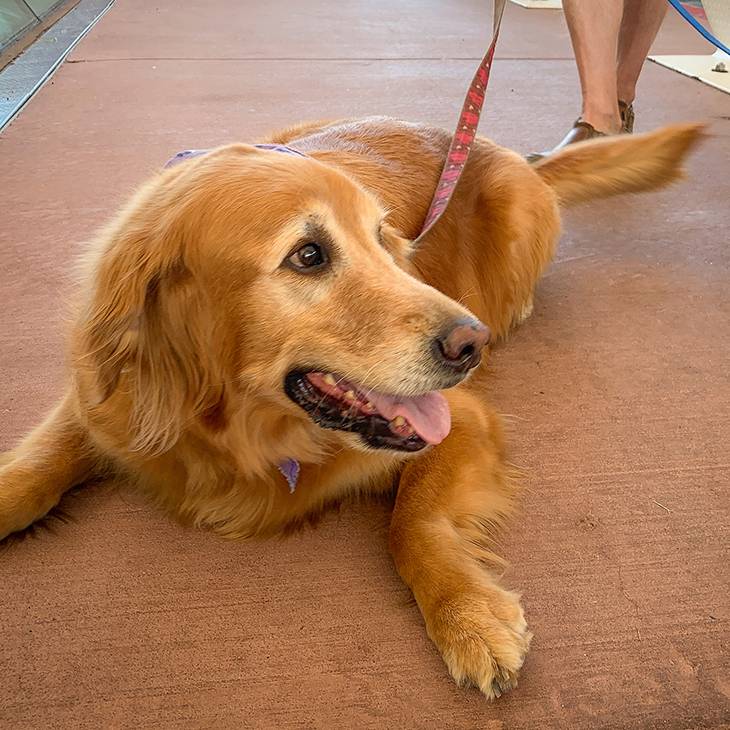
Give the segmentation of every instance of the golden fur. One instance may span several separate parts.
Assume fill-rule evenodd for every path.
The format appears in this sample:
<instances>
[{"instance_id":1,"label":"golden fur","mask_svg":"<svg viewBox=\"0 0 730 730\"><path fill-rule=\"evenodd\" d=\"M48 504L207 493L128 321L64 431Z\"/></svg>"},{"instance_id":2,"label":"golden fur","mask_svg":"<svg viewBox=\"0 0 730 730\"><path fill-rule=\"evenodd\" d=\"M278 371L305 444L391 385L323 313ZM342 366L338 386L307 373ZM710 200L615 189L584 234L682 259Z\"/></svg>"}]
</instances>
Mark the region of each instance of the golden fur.
<instances>
[{"instance_id":1,"label":"golden fur","mask_svg":"<svg viewBox=\"0 0 730 730\"><path fill-rule=\"evenodd\" d=\"M99 473L122 473L181 520L235 539L275 534L350 494L384 492L398 485L389 541L397 569L416 597L428 631L457 682L472 682L491 698L513 686L530 641L518 596L498 586L496 569L501 561L492 551L492 533L513 510L514 485L505 462L500 422L487 403L482 365L468 381L446 392L452 412L452 432L441 444L411 457L365 448L354 434L321 429L283 393L283 375L298 362L318 362L371 388L410 396L445 386L421 353L421 343L446 320L473 313L502 338L531 311L534 285L553 255L560 231L559 205L620 192L657 188L677 178L684 156L701 136L700 125L676 125L647 135L618 137L572 146L532 168L516 154L480 138L446 214L416 251L411 244L426 213L450 139L444 131L384 118L294 127L271 138L307 153L306 159L238 144L224 147L160 173L142 187L97 238L87 262L69 343L70 387L53 414L0 462L0 538L23 529L47 513L68 489ZM340 257L335 273L315 281L280 266L312 219L335 241ZM291 495L276 465L288 457L303 463L298 488Z\"/></svg>"}]
</instances>

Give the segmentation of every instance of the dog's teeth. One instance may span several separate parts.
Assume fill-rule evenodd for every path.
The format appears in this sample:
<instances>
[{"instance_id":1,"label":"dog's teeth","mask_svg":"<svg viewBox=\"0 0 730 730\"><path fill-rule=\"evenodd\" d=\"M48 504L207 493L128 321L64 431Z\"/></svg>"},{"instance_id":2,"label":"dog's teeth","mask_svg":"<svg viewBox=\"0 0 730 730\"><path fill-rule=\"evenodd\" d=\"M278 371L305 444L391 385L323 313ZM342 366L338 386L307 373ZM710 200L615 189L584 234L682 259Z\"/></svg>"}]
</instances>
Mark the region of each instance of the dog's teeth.
<instances>
[{"instance_id":1,"label":"dog's teeth","mask_svg":"<svg viewBox=\"0 0 730 730\"><path fill-rule=\"evenodd\" d=\"M401 428L402 427L406 424L406 420L401 416L397 416L392 422L392 425L397 428Z\"/></svg>"},{"instance_id":2,"label":"dog's teeth","mask_svg":"<svg viewBox=\"0 0 730 730\"><path fill-rule=\"evenodd\" d=\"M327 373L324 377L323 379L326 384L331 386L335 386L336 385L336 381L334 377L331 373Z\"/></svg>"},{"instance_id":3,"label":"dog's teeth","mask_svg":"<svg viewBox=\"0 0 730 730\"><path fill-rule=\"evenodd\" d=\"M357 398L353 390L348 390L348 391L344 393L344 398L349 401L353 401Z\"/></svg>"},{"instance_id":4,"label":"dog's teeth","mask_svg":"<svg viewBox=\"0 0 730 730\"><path fill-rule=\"evenodd\" d=\"M375 406L370 402L369 401L362 404L362 409L366 412L370 413L374 413L376 410Z\"/></svg>"}]
</instances>

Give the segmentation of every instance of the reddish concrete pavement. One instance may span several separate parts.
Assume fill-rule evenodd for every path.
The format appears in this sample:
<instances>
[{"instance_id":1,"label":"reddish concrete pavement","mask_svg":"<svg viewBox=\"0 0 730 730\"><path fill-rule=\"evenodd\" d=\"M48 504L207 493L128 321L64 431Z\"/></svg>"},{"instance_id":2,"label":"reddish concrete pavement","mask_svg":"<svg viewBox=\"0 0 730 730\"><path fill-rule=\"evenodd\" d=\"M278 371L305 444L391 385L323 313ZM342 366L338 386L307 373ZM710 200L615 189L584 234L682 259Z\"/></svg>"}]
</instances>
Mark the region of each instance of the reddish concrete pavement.
<instances>
[{"instance_id":1,"label":"reddish concrete pavement","mask_svg":"<svg viewBox=\"0 0 730 730\"><path fill-rule=\"evenodd\" d=\"M234 544L178 527L128 492L110 485L84 491L66 506L76 521L0 554L0 727L182 727L663 728L720 727L729 717L727 665L728 381L730 304L727 200L730 142L729 97L656 66L647 65L636 110L640 129L675 120L709 119L714 133L692 162L688 182L666 193L599 203L569 213L560 254L539 289L534 317L493 355L493 398L510 422L513 459L526 470L523 517L506 539L510 584L522 591L535 639L518 689L494 704L452 684L391 564L386 548L387 510L378 506L349 506L315 532L264 544ZM187 2L119 0L53 79L1 136L0 314L0 448L10 447L57 398L62 384L62 316L74 253L134 186L178 149L258 138L272 128L308 118L385 114L451 126L489 30L489 13L482 2L415 2ZM501 143L525 152L558 140L577 112L577 78L559 13L521 10L510 3L482 130ZM705 47L672 15L656 45L659 52L694 52Z\"/></svg>"}]
</instances>

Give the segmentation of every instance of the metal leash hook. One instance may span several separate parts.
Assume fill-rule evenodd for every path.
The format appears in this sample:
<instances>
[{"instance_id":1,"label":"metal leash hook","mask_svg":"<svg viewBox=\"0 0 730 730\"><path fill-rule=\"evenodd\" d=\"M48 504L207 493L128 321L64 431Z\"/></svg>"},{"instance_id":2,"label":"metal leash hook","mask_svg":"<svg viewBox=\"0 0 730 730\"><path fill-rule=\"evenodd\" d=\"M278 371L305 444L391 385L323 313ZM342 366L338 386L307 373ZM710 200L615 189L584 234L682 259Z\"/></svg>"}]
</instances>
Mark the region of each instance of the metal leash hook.
<instances>
[{"instance_id":1,"label":"metal leash hook","mask_svg":"<svg viewBox=\"0 0 730 730\"><path fill-rule=\"evenodd\" d=\"M476 134L490 76L491 68L503 15L507 0L494 0L493 36L486 54L480 64L469 88L462 109L457 128L454 134L441 175L422 228L414 242L418 244L437 222L447 207L467 162Z\"/></svg>"}]
</instances>

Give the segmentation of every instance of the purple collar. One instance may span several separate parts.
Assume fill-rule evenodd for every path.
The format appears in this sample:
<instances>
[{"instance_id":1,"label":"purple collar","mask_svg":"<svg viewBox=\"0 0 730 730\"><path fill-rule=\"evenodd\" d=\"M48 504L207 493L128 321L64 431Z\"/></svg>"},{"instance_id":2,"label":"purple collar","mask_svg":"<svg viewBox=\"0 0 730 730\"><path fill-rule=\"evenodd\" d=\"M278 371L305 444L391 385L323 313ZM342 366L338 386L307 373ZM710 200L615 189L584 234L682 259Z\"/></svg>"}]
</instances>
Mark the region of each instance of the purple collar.
<instances>
[{"instance_id":1,"label":"purple collar","mask_svg":"<svg viewBox=\"0 0 730 730\"><path fill-rule=\"evenodd\" d=\"M211 149L191 149L179 152L166 163L164 167L167 168L171 167L190 158L201 156L211 151ZM308 157L305 154L288 146L276 144L257 144L252 145L258 149L267 150L304 157Z\"/></svg>"},{"instance_id":2,"label":"purple collar","mask_svg":"<svg viewBox=\"0 0 730 730\"><path fill-rule=\"evenodd\" d=\"M299 462L293 459L286 459L278 464L277 468L286 479L290 493L294 493L298 481L300 470L300 466ZM211 151L210 149L192 150L193 149L179 152L166 163L164 167L169 168L186 160L195 157L201 156ZM257 144L252 145L258 149L267 150L304 157L308 157L305 154L287 146L276 144Z\"/></svg>"}]
</instances>

